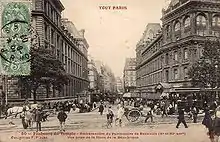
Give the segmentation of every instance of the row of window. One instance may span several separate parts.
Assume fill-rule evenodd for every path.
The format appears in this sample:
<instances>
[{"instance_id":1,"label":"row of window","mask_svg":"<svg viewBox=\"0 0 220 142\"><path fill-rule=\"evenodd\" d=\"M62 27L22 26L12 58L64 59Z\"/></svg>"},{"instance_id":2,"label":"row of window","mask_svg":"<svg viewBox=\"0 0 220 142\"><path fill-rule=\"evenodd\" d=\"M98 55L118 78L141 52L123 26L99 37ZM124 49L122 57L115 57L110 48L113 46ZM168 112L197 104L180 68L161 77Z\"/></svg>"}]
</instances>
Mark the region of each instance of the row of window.
<instances>
[{"instance_id":1,"label":"row of window","mask_svg":"<svg viewBox=\"0 0 220 142\"><path fill-rule=\"evenodd\" d=\"M145 60L147 56L148 57L149 57L154 53L159 50L160 47L162 47L162 37L160 40L156 42L152 45L151 46L150 48L146 47L147 48L149 48L145 51L144 52L142 56L144 57Z\"/></svg>"},{"instance_id":2,"label":"row of window","mask_svg":"<svg viewBox=\"0 0 220 142\"><path fill-rule=\"evenodd\" d=\"M165 73L165 81L168 82L172 80L180 80L181 78L180 74L181 76L181 73L179 68L175 68L174 67L173 72L170 73L169 70L166 70ZM185 67L183 69L182 75L183 73L183 78L182 79L187 79L188 77L188 69L189 68Z\"/></svg>"},{"instance_id":3,"label":"row of window","mask_svg":"<svg viewBox=\"0 0 220 142\"><path fill-rule=\"evenodd\" d=\"M149 63L145 65L137 71L137 78L141 77L141 76L149 74L158 70L162 68L163 64L163 63L161 58L155 58L157 59L153 60ZM164 61L165 65L169 65L173 59L174 63L181 63L179 62L181 58L179 55L180 55L178 51L174 51L171 57L169 53L167 53L165 54ZM182 50L183 54L181 54L182 58L182 59L187 61L189 58L188 49L186 48Z\"/></svg>"},{"instance_id":4,"label":"row of window","mask_svg":"<svg viewBox=\"0 0 220 142\"><path fill-rule=\"evenodd\" d=\"M61 24L61 15L59 13L61 12L58 13L56 9L46 0L44 2L44 10L45 14L54 22L52 23L55 23L59 28Z\"/></svg>"},{"instance_id":5,"label":"row of window","mask_svg":"<svg viewBox=\"0 0 220 142\"><path fill-rule=\"evenodd\" d=\"M55 34L57 33L51 28L51 29L49 27L46 23L45 26L45 38L48 42L49 37L48 37L50 34L48 33L51 31L50 42L53 46L59 48L57 49L61 49L62 53L64 53L64 54L72 59L75 59L73 60L79 63L82 63L82 61L84 57L79 54L79 53L75 51L77 50L72 49L70 45L67 43L62 40L64 39L61 39L59 34ZM46 43L45 48L47 48L50 46L47 44ZM49 30L49 29L51 30L49 31Z\"/></svg>"},{"instance_id":6,"label":"row of window","mask_svg":"<svg viewBox=\"0 0 220 142\"><path fill-rule=\"evenodd\" d=\"M177 61L178 64L180 59L181 58L178 53L178 51L174 51L173 54L173 61ZM188 53L188 49L184 49L183 52L183 58L182 56L183 60L188 60L189 56ZM165 65L168 65L169 64L171 60L170 61L169 53L166 53L165 56Z\"/></svg>"},{"instance_id":7,"label":"row of window","mask_svg":"<svg viewBox=\"0 0 220 142\"><path fill-rule=\"evenodd\" d=\"M62 40L61 43L61 50L63 54L73 60L81 65L84 64L85 59L84 58L82 55L77 52L73 48L72 49L70 45Z\"/></svg>"},{"instance_id":8,"label":"row of window","mask_svg":"<svg viewBox=\"0 0 220 142\"><path fill-rule=\"evenodd\" d=\"M64 46L62 47L66 47L66 48L60 48L63 50L60 51L57 47L57 51L56 55L59 60L63 63L64 63L65 66L64 67L68 74L69 73L79 77L87 78L86 72L85 74L83 71L83 69L87 70L87 61L83 56L79 56L81 55L71 48L68 48L68 51L67 48L71 46ZM52 44L52 49L54 52L55 54L56 49ZM65 56L63 49L64 50L66 50L68 52ZM46 42L45 44L45 48L47 48L48 44ZM66 45L67 45L67 43L63 43Z\"/></svg>"},{"instance_id":9,"label":"row of window","mask_svg":"<svg viewBox=\"0 0 220 142\"><path fill-rule=\"evenodd\" d=\"M142 67L138 70L140 70L137 74L138 77L146 74L149 74L162 68L162 65L161 58L157 58L153 60L146 64Z\"/></svg>"},{"instance_id":10,"label":"row of window","mask_svg":"<svg viewBox=\"0 0 220 142\"><path fill-rule=\"evenodd\" d=\"M69 84L64 86L64 90L62 92L62 96L73 96L75 93L75 96L77 92L78 93L84 90L84 88L88 87L87 82L81 81L83 80L74 79L73 80L69 82Z\"/></svg>"},{"instance_id":11,"label":"row of window","mask_svg":"<svg viewBox=\"0 0 220 142\"><path fill-rule=\"evenodd\" d=\"M65 57L64 62L64 67L67 73L73 74L74 75L78 77L82 77L83 73L83 71L82 67L78 64L74 62L68 58L63 56L64 59Z\"/></svg>"},{"instance_id":12,"label":"row of window","mask_svg":"<svg viewBox=\"0 0 220 142\"><path fill-rule=\"evenodd\" d=\"M180 70L181 69L177 68L172 69L172 72L168 71L170 70L165 70L164 80L163 77L162 72L158 72L147 76L142 77L144 78L138 79L137 80L137 84L140 86L145 86L155 84L157 84L164 81L165 79L165 82L174 81L174 80L187 79L188 77L188 68L186 67L184 67L182 72L183 76L182 79L180 75L181 75Z\"/></svg>"},{"instance_id":13,"label":"row of window","mask_svg":"<svg viewBox=\"0 0 220 142\"><path fill-rule=\"evenodd\" d=\"M138 81L141 83L137 83L141 85L139 86L145 86L153 84L157 84L161 82L162 82L162 72L158 72L156 73L151 75L145 76Z\"/></svg>"},{"instance_id":14,"label":"row of window","mask_svg":"<svg viewBox=\"0 0 220 142\"><path fill-rule=\"evenodd\" d=\"M136 71L125 71L125 76L133 76L131 75L136 76Z\"/></svg>"},{"instance_id":15,"label":"row of window","mask_svg":"<svg viewBox=\"0 0 220 142\"><path fill-rule=\"evenodd\" d=\"M66 42L64 42L64 41L59 34L58 34L51 28L45 23L45 38L47 42L46 42L45 48L48 48L49 46L49 44L46 44L49 43L55 47L57 47L57 51L60 56L60 50L61 48L61 52L65 54L67 56L83 66L87 66L87 63L82 55L75 50ZM50 41L47 39L49 39L49 35L52 35L50 37ZM84 52L88 52L86 51L88 50L84 51ZM82 47L81 47L81 48L85 49ZM51 30L51 34L50 33Z\"/></svg>"},{"instance_id":16,"label":"row of window","mask_svg":"<svg viewBox=\"0 0 220 142\"><path fill-rule=\"evenodd\" d=\"M128 86L126 87L131 86L136 86L136 78L130 78L129 80L125 80L125 86Z\"/></svg>"},{"instance_id":17,"label":"row of window","mask_svg":"<svg viewBox=\"0 0 220 142\"><path fill-rule=\"evenodd\" d=\"M185 28L184 29L184 31L189 31L191 30L187 30L190 28L191 24L191 20L190 16L186 16L183 21L183 22L182 26L180 21L175 21L173 29L175 38L178 39L180 38L181 34L181 27ZM207 34L209 33L207 32L206 31L208 23L208 19L205 15L205 14L200 13L202 14L197 15L196 20L197 34L203 36ZM211 25L214 27L220 27L220 17L219 15L215 15L212 17L212 21ZM172 29L170 25L167 25L165 30L166 34L166 38L164 39L171 39L172 37Z\"/></svg>"}]
</instances>

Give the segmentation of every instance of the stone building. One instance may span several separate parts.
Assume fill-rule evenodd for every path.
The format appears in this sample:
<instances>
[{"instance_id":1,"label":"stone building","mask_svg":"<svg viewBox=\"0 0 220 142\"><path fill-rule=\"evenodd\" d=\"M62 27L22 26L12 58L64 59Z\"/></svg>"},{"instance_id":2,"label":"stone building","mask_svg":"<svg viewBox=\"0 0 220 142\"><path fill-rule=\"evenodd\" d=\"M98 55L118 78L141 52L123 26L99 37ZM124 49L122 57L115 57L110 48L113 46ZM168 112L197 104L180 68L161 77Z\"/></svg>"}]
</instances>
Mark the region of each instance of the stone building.
<instances>
[{"instance_id":1,"label":"stone building","mask_svg":"<svg viewBox=\"0 0 220 142\"><path fill-rule=\"evenodd\" d=\"M117 88L116 90L116 80L114 74L111 69L111 68L106 65L104 65L102 61L98 60L95 60L95 65L99 75L99 89L100 93L109 93L116 92Z\"/></svg>"},{"instance_id":2,"label":"stone building","mask_svg":"<svg viewBox=\"0 0 220 142\"><path fill-rule=\"evenodd\" d=\"M136 58L126 58L124 69L123 74L124 90L126 92L131 92L135 91L136 87Z\"/></svg>"},{"instance_id":3,"label":"stone building","mask_svg":"<svg viewBox=\"0 0 220 142\"><path fill-rule=\"evenodd\" d=\"M152 95L158 94L157 90L163 88L164 91L170 93L186 93L192 90L189 77L187 73L191 65L201 57L203 48L201 43L206 40L219 38L220 28L220 2L217 0L171 0L171 1L167 8L162 10L162 26L160 31L153 35L147 34L149 35L144 34L140 41L137 45L136 49L137 63L137 83L138 89L143 93L141 94L146 95L151 98L156 98ZM153 27L151 31L155 31ZM154 38L147 38L152 37Z\"/></svg>"},{"instance_id":4,"label":"stone building","mask_svg":"<svg viewBox=\"0 0 220 142\"><path fill-rule=\"evenodd\" d=\"M60 92L56 91L53 87L50 88L49 95L45 95L45 88L39 89L37 99L44 99L49 98L53 99L66 98L72 98L76 97L76 94L88 89L89 82L88 79L87 54L89 46L84 36L85 30L78 31L72 22L67 19L63 19L61 16L62 11L64 10L64 6L62 4L60 0L33 0L29 2L31 2L32 6L31 12L32 18L32 25L37 32L39 37L39 40L41 48L51 49L58 59L65 65L65 69L67 73L71 76L71 78L68 84L64 86L64 89ZM17 89L11 85L7 85L8 99L12 101L26 98L30 99L34 97L31 95L25 96L21 94L19 96L16 92ZM10 82L10 78L6 81Z\"/></svg>"},{"instance_id":5,"label":"stone building","mask_svg":"<svg viewBox=\"0 0 220 142\"><path fill-rule=\"evenodd\" d=\"M116 81L117 85L116 83L117 87L117 92L118 94L122 94L124 91L123 79L120 77L116 77Z\"/></svg>"},{"instance_id":6,"label":"stone building","mask_svg":"<svg viewBox=\"0 0 220 142\"><path fill-rule=\"evenodd\" d=\"M89 72L88 76L90 84L89 85L89 89L91 92L96 91L98 91L100 88L100 78L99 74L97 70L97 67L95 66L95 62L93 58L90 56L89 57L88 66Z\"/></svg>"}]
</instances>

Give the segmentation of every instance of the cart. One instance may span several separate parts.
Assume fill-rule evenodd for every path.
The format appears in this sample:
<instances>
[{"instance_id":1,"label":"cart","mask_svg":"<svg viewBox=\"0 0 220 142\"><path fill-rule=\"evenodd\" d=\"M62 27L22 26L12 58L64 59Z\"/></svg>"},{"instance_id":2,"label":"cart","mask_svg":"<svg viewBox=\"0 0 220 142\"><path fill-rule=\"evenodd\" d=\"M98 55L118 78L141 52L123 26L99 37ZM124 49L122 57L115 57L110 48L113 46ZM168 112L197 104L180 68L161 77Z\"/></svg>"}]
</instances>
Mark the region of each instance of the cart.
<instances>
[{"instance_id":1,"label":"cart","mask_svg":"<svg viewBox=\"0 0 220 142\"><path fill-rule=\"evenodd\" d=\"M126 107L125 110L125 115L128 121L131 122L135 122L139 120L141 116L142 117L146 117L147 115L142 112L143 109L142 108L134 107Z\"/></svg>"}]
</instances>

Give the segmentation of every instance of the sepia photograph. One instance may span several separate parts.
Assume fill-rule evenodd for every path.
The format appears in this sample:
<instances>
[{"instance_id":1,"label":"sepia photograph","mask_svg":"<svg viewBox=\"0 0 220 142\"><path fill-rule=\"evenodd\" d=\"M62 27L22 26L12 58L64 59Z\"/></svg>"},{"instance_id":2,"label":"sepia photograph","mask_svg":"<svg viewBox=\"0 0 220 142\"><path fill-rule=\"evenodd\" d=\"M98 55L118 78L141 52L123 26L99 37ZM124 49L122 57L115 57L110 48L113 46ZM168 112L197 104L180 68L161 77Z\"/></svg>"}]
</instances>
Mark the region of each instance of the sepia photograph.
<instances>
[{"instance_id":1,"label":"sepia photograph","mask_svg":"<svg viewBox=\"0 0 220 142\"><path fill-rule=\"evenodd\" d=\"M0 142L142 142L220 142L220 25L220 0L0 0Z\"/></svg>"}]
</instances>

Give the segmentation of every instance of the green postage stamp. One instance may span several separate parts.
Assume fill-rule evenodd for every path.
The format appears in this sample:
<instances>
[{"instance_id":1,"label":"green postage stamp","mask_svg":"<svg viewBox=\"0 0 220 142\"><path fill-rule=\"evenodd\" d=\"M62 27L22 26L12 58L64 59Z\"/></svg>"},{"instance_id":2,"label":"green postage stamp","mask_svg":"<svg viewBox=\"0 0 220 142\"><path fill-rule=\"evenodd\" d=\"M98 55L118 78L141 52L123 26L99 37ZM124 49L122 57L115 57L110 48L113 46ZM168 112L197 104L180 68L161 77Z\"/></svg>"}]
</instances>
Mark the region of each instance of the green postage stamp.
<instances>
[{"instance_id":1,"label":"green postage stamp","mask_svg":"<svg viewBox=\"0 0 220 142\"><path fill-rule=\"evenodd\" d=\"M5 75L29 75L30 73L30 67L31 61L30 63L31 34L32 30L31 25L31 12L30 7L31 7L30 3L24 2L16 2L4 0L0 0L1 9L0 13L1 19L0 23L1 27L1 31L0 52L0 74Z\"/></svg>"}]
</instances>

